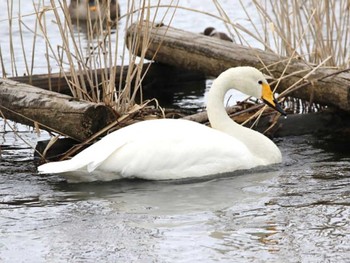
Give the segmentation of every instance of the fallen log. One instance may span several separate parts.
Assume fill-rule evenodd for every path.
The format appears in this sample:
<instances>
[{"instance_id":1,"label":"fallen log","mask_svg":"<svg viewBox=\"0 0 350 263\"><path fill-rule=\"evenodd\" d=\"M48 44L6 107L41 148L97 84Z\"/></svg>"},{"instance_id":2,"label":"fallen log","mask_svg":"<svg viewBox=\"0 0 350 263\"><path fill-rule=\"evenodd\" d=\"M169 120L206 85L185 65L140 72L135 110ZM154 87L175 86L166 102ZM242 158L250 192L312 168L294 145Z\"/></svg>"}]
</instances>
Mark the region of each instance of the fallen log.
<instances>
[{"instance_id":1,"label":"fallen log","mask_svg":"<svg viewBox=\"0 0 350 263\"><path fill-rule=\"evenodd\" d=\"M173 66L159 63L145 63L142 67L142 74L144 77L142 82L143 92L146 98L151 98L155 90L171 90L176 85L183 82L198 80L202 80L206 77L201 73L197 73L192 71L182 70ZM70 72L60 72L62 73L41 74L26 76L9 77L9 79L44 89L68 95L73 95L70 88L69 82L74 81ZM94 88L88 84L91 84L97 87L102 83L104 79L110 79L112 72L115 72L115 83L117 88L122 81L122 87L124 87L127 76L129 70L128 66L121 67L120 65L115 68L104 68L91 70L91 72L76 72L79 76L79 82L84 81L84 86L87 86L87 90ZM168 83L171 76L172 82ZM131 86L135 85L132 81ZM90 77L94 75L94 79Z\"/></svg>"},{"instance_id":2,"label":"fallen log","mask_svg":"<svg viewBox=\"0 0 350 263\"><path fill-rule=\"evenodd\" d=\"M28 125L35 126L35 122L43 129L56 132L70 137L79 141L85 140L112 122L115 118L114 114L111 109L101 104L92 103L84 101L75 100L70 96L49 91L25 84L6 79L0 79L0 111L5 118Z\"/></svg>"},{"instance_id":3,"label":"fallen log","mask_svg":"<svg viewBox=\"0 0 350 263\"><path fill-rule=\"evenodd\" d=\"M255 118L248 122L244 126L254 129L270 137L280 137L295 136L311 134L315 135L320 134L320 135L338 133L343 133L349 135L350 129L350 117L347 113L335 110L326 109L321 112L317 112L304 114L288 114L288 118L277 118L277 112L271 109L267 109L257 123ZM264 105L258 104L249 106L242 103L240 103L234 106L227 107L226 110L231 119L232 119L238 123L243 123ZM205 111L194 114L182 118L189 120L208 125L209 123L207 112Z\"/></svg>"},{"instance_id":4,"label":"fallen log","mask_svg":"<svg viewBox=\"0 0 350 263\"><path fill-rule=\"evenodd\" d=\"M350 112L350 72L327 68L316 68L304 62L298 56L291 59L277 55L271 52L250 48L230 42L202 35L203 34L192 33L163 25L161 26L152 27L150 22L143 24L134 24L129 27L127 31L127 39L126 43L135 43L132 38L140 38L138 43L142 43L144 37L150 40L145 56L148 59L152 59L159 62L171 65L184 69L199 71L204 73L209 76L217 76L227 68L244 65L249 66L253 66L263 69L265 73L272 74L275 79L279 78L283 75L288 77L282 79L277 91L280 93L299 81L301 87L290 94L291 96L321 104L332 106ZM136 52L140 56L142 47ZM144 27L150 27L146 31Z\"/></svg>"}]
</instances>

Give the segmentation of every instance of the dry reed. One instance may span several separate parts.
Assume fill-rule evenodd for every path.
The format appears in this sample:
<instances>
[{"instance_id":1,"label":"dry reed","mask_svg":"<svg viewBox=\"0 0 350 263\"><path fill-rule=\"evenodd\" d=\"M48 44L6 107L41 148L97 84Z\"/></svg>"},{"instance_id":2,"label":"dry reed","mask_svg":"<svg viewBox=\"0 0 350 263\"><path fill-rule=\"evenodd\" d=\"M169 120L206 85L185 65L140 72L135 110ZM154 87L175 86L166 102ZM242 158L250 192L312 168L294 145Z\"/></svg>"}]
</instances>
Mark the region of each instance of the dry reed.
<instances>
[{"instance_id":1,"label":"dry reed","mask_svg":"<svg viewBox=\"0 0 350 263\"><path fill-rule=\"evenodd\" d=\"M256 11L255 13L250 6L247 10L247 2L240 0L240 5L246 14L247 18L251 23L251 27L246 27L228 20L226 22L233 30L236 36L235 41L244 45L250 45L250 38L259 43L265 50L273 52L287 58L287 67L291 60L297 58L309 66L309 70L304 72L305 76L292 86L280 95L280 98L286 96L294 90L303 87L298 83L309 78L307 77L314 72L320 67L330 67L337 68L340 70L350 68L350 55L349 51L350 41L350 5L348 0L331 0L327 1L307 0L306 1L298 0L278 1L280 0L253 0L253 5ZM285 105L295 113L301 113L319 111L322 107L316 104L287 97ZM250 14L258 14L260 19L260 23L256 24ZM277 82L276 89L281 79L289 77L283 72L282 76L274 82ZM224 12L218 3L217 8L222 12ZM267 71L271 65L264 65ZM254 118L262 114L259 111Z\"/></svg>"},{"instance_id":2,"label":"dry reed","mask_svg":"<svg viewBox=\"0 0 350 263\"><path fill-rule=\"evenodd\" d=\"M117 23L106 23L106 18L99 16L96 21L81 21L80 25L73 25L68 10L68 2L64 0L49 0L50 6L46 0L39 1L33 5L35 13L22 15L20 5L18 10L14 10L13 1L7 0L7 7L9 36L10 70L8 71L9 64L5 65L0 45L0 56L2 77L13 76L18 76L16 55L19 51L14 48L13 24L18 22L22 54L26 75L32 76L35 62L35 52L38 40L45 41L47 68L49 76L52 70L51 65L55 64L66 79L74 96L80 99L101 103L109 106L116 111L116 116L120 116L116 122L91 138L91 140L120 122L127 119L137 111L141 110L152 101L143 101L141 91L143 75L148 70L142 70L144 59L144 54L149 44L150 39L144 39L142 43L137 37L133 38L135 42L128 45L132 48L127 50L125 42L121 48L119 38L121 32L133 23L142 23L146 20L155 25L156 15L151 14L151 5L149 0L140 0L137 4L133 1L128 1L127 6L122 7L123 16L119 18L126 20L125 28L121 28ZM51 38L50 32L54 22L46 17L53 17L62 44L57 45ZM25 29L33 34L32 48L31 52L26 51L28 46L28 40L26 44L22 36ZM24 23L21 17L36 16L35 26L31 28ZM116 83L117 65L122 68L121 73L126 66L128 70L126 77L120 76L120 82ZM141 56L137 58L135 49L141 49ZM12 127L11 123L7 122L0 109L0 115L5 119L4 123ZM173 12L167 12L172 21L176 8ZM102 68L100 76L97 75L97 68ZM172 0L171 5L175 7L178 3ZM136 105L137 99L141 101L141 105ZM33 127L37 126L37 122L33 120ZM155 8L155 14L157 13L159 7ZM159 19L156 23L163 23ZM147 26L142 30L148 30Z\"/></svg>"},{"instance_id":3,"label":"dry reed","mask_svg":"<svg viewBox=\"0 0 350 263\"><path fill-rule=\"evenodd\" d=\"M35 5L35 14L37 20L33 31L32 58L27 62L27 55L24 48L22 52L25 59L26 74L31 75L33 71L37 38L43 38L45 42L47 65L47 73L51 72L52 58L64 76L68 72L71 79L69 83L73 95L83 99L103 103L110 106L122 116L133 110L137 96L142 99L142 67L144 58L150 39L145 37L141 43L135 35L133 43L129 43L130 50L118 47L119 43L120 30L124 29L109 23L105 24L105 18L100 17L96 22L85 25L85 32L77 32L78 26L72 24L69 17L67 0L50 1L50 6L42 0ZM305 77L320 66L336 67L345 68L349 67L350 25L349 0L330 0L326 1L308 0L290 0L286 1L270 0L252 0L253 6L248 10L246 1L239 0L239 4L251 24L249 28L233 21L222 6L219 0L212 0L220 15L215 15L202 11L195 10L187 7L179 6L178 1L172 1L167 5L162 5L161 0L155 5L151 5L151 1L141 0L137 2L129 0L121 18L125 20L125 29L135 22L148 21L153 24L156 16L151 17L150 9L154 9L156 14L160 8L166 8L173 18L177 9L185 9L192 12L198 12L218 19L224 22L227 29L237 42L251 47L251 38L265 49L277 53L290 59L298 57L310 65L310 71L305 72ZM21 12L13 11L13 1L7 0L7 5L11 67L9 75L17 76L17 64L13 42L12 30L14 21L18 21L20 28L26 27L22 20ZM49 36L46 15L49 11L54 14L56 24L62 41L60 46L54 46ZM122 68L128 66L127 78L116 84L116 67L118 63ZM2 71L5 78L7 69L2 58L2 50L0 45L0 58ZM307 104L289 100L289 105L298 108ZM104 68L100 78L97 74L95 68ZM253 22L253 14L260 17L260 23ZM141 56L136 58L135 49L141 50ZM83 76L88 76L85 83ZM270 65L265 65L268 70ZM14 15L19 13L18 18Z\"/></svg>"},{"instance_id":4,"label":"dry reed","mask_svg":"<svg viewBox=\"0 0 350 263\"><path fill-rule=\"evenodd\" d=\"M107 105L117 111L119 116L125 114L135 105L136 98L142 102L141 82L143 78L142 68L144 60L144 55L150 40L146 38L141 43L137 37L133 38L136 43L128 43L131 48L127 50L125 43L120 47L119 35L124 30L133 23L139 23L146 20L150 23L162 23L162 20L155 22L159 6L151 6L150 0L141 0L137 3L128 0L127 5L122 7L123 16L118 18L125 20L125 28L121 28L116 22L106 21L106 17L102 17L99 12L96 21L88 20L73 24L68 11L68 2L64 0L49 0L50 6L43 0L33 5L35 12L36 19L35 28L29 30L33 33L32 56L29 60L24 47L29 43L24 43L22 27L26 27L21 18L21 10L13 10L13 2L8 0L7 4L8 10L9 45L10 49L11 65L10 76L18 76L16 58L16 51L13 44L13 22L18 21L25 71L26 75L32 76L35 62L35 49L38 38L45 39L45 44L48 74L52 72L51 65L53 60L58 67L61 74L65 76L74 97ZM60 35L61 45L54 45L55 41L51 41L48 26L47 13L54 14L54 22ZM122 70L127 67L128 71L125 80L121 74L120 82L116 83L117 66L121 66ZM6 66L3 61L1 46L0 47L0 58L3 77L7 76ZM167 16L173 17L176 10L177 2L172 0L170 5L176 9ZM141 56L137 57L134 52L136 48L141 50ZM100 76L96 73L99 68L103 69ZM155 9L152 16L151 8ZM18 11L18 17L13 16ZM147 26L142 30L148 30ZM52 31L52 21L50 25Z\"/></svg>"}]
</instances>

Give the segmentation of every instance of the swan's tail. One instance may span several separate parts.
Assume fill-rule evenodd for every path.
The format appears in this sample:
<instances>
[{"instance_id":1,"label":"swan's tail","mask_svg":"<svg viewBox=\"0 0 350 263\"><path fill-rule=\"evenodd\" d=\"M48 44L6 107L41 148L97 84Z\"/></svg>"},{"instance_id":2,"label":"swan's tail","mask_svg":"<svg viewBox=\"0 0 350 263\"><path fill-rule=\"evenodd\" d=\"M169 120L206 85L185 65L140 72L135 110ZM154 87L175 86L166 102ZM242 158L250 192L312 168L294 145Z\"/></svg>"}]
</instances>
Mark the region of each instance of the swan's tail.
<instances>
[{"instance_id":1,"label":"swan's tail","mask_svg":"<svg viewBox=\"0 0 350 263\"><path fill-rule=\"evenodd\" d=\"M39 174L55 174L68 172L77 170L85 166L78 163L73 160L63 160L65 161L53 162L47 163L39 166L38 169Z\"/></svg>"}]
</instances>

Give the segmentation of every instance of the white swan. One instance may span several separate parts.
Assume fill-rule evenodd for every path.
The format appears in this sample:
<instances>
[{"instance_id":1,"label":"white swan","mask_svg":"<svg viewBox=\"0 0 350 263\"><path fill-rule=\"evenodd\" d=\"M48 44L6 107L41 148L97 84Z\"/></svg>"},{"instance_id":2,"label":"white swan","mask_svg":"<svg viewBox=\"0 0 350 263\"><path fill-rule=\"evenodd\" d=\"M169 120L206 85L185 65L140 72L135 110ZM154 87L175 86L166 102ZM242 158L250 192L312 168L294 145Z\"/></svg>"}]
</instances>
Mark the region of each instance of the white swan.
<instances>
[{"instance_id":1,"label":"white swan","mask_svg":"<svg viewBox=\"0 0 350 263\"><path fill-rule=\"evenodd\" d=\"M62 174L68 181L75 182L100 180L105 181L131 177L155 180L175 179L199 177L245 169L281 162L281 153L277 146L263 134L244 127L232 121L227 114L223 104L225 94L229 89L234 88L254 97L260 98L266 103L281 113L285 114L274 98L269 85L261 72L253 67L237 67L226 70L214 81L208 95L207 106L208 115L212 128L190 121L178 119L170 119L150 120L137 123L118 130L106 136L99 141L69 160L44 164L38 167L39 173Z\"/></svg>"}]
</instances>

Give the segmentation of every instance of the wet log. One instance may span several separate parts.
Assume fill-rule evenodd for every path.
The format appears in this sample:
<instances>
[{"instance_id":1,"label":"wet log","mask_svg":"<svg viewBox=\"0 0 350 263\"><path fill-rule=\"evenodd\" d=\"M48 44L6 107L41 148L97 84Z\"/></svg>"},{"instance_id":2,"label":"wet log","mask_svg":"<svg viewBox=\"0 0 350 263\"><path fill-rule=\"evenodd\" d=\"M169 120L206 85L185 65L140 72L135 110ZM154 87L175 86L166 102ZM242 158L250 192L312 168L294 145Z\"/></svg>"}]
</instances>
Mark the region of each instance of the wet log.
<instances>
[{"instance_id":1,"label":"wet log","mask_svg":"<svg viewBox=\"0 0 350 263\"><path fill-rule=\"evenodd\" d=\"M325 111L319 112L303 114L289 114L287 118L276 118L277 114L275 111L271 110L263 114L256 124L254 119L244 125L260 132L270 137L282 137L306 135L323 135L342 134L348 137L350 133L350 118L349 114L335 110L326 109ZM252 106L246 109L240 105L237 105L226 108L227 112L232 119L239 123L247 120L261 105ZM208 125L210 125L206 111L187 116L183 118L189 120Z\"/></svg>"},{"instance_id":2,"label":"wet log","mask_svg":"<svg viewBox=\"0 0 350 263\"><path fill-rule=\"evenodd\" d=\"M44 89L56 92L69 95L73 95L70 88L69 82L73 82L74 80L70 72L63 72L59 73L41 74L27 76L22 76L12 77L8 79L35 86ZM83 82L87 89L91 89L93 86L97 87L105 78L110 79L112 72L115 72L115 82L118 86L120 81L124 81L126 78L128 70L129 70L127 66L123 67L118 66L115 68L108 68L94 69L90 71L84 71L76 72L79 82ZM143 68L143 72L147 67L146 63Z\"/></svg>"},{"instance_id":3,"label":"wet log","mask_svg":"<svg viewBox=\"0 0 350 263\"><path fill-rule=\"evenodd\" d=\"M315 71L315 67L305 63L298 57L291 59L277 55L271 52L251 48L215 38L170 27L164 25L151 27L151 23L145 23L141 25L134 24L129 27L127 31L127 39L126 43L135 43L132 38L140 38L138 43L142 43L144 36L151 41L145 54L146 58L185 69L199 71L205 73L206 75L216 77L223 71L228 68L243 65L256 67L262 69L266 66L268 70L262 70L268 74L272 74L274 78L290 75L281 81L277 91L280 93L290 87L295 83L301 80L299 89L290 94L291 96L305 100L312 101L319 104L332 106L350 112L350 71L340 71L336 69L319 67ZM137 55L141 55L141 47L137 51ZM307 73L311 73L306 77Z\"/></svg>"},{"instance_id":4,"label":"wet log","mask_svg":"<svg viewBox=\"0 0 350 263\"><path fill-rule=\"evenodd\" d=\"M28 76L27 75L23 76L10 77L9 80L11 80L41 88L47 90L57 92L62 94L71 95L72 95L69 84L67 83L72 80L71 74L67 72L68 73L59 73L43 74L39 74Z\"/></svg>"},{"instance_id":5,"label":"wet log","mask_svg":"<svg viewBox=\"0 0 350 263\"><path fill-rule=\"evenodd\" d=\"M81 141L85 140L106 126L115 119L114 113L107 107L101 104L97 104L84 101L75 100L70 96L65 95L54 92L48 91L32 86L6 79L0 79L0 109L3 117L14 121L33 126L38 126L43 129L56 132L70 137L77 140Z\"/></svg>"},{"instance_id":6,"label":"wet log","mask_svg":"<svg viewBox=\"0 0 350 263\"><path fill-rule=\"evenodd\" d=\"M170 65L155 63L145 63L142 67L142 75L145 75L142 84L145 97L150 98L156 92L160 90L170 90L177 84L189 81L202 80L205 78L204 74L180 69ZM66 72L63 73L39 74L30 76L24 76L10 77L9 79L44 89L68 95L72 95L69 84L69 82L73 81L71 73ZM77 72L79 78L79 82L83 81L87 89L91 89L90 83L96 87L106 79L110 79L112 72L115 72L115 81L117 88L121 80L122 84L122 87L124 87L128 72L128 66L122 67L118 66L115 68L104 68L93 70L88 74L91 76L96 76L96 79L89 77L87 72ZM168 81L171 76L172 82Z\"/></svg>"}]
</instances>

